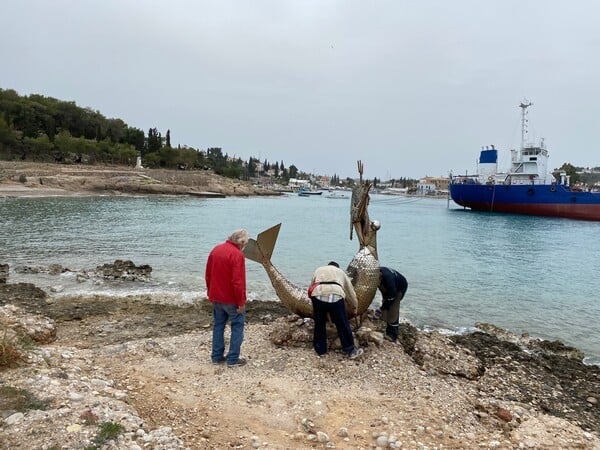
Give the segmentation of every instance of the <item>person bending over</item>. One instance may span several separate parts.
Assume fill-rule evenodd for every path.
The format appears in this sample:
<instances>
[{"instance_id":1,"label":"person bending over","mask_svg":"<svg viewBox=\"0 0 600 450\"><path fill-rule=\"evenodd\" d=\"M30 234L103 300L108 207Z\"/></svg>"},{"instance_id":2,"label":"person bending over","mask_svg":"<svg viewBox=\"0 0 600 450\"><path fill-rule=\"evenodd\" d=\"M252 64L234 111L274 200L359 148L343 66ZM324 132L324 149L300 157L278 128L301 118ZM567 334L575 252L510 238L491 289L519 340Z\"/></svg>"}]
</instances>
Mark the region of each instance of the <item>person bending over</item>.
<instances>
[{"instance_id":1,"label":"person bending over","mask_svg":"<svg viewBox=\"0 0 600 450\"><path fill-rule=\"evenodd\" d=\"M356 294L349 278L335 261L330 261L326 266L318 267L315 271L310 285L319 284L311 291L310 296L313 307L315 327L314 328L313 345L316 352L319 356L324 355L327 351L327 344L326 323L328 314L335 325L343 350L351 360L363 355L363 350L355 347L352 331L348 320L345 303L346 299L352 308L352 312L356 314L357 302Z\"/></svg>"},{"instance_id":2,"label":"person bending over","mask_svg":"<svg viewBox=\"0 0 600 450\"><path fill-rule=\"evenodd\" d=\"M380 283L378 287L383 298L381 308L375 311L375 316L386 322L386 333L384 337L387 341L397 342L399 331L399 313L400 303L406 293L408 286L406 278L396 270L386 267L380 267Z\"/></svg>"}]
</instances>

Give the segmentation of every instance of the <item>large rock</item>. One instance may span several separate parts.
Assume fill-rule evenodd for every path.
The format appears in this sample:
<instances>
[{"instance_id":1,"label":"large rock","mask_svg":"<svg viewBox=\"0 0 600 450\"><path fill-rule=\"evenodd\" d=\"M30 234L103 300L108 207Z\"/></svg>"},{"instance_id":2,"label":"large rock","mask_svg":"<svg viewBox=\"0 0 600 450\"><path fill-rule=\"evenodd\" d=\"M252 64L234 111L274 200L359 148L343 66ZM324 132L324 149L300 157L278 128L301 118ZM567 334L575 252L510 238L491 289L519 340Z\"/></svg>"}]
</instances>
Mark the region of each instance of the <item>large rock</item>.
<instances>
[{"instance_id":1,"label":"large rock","mask_svg":"<svg viewBox=\"0 0 600 450\"><path fill-rule=\"evenodd\" d=\"M15 335L26 336L40 344L47 344L56 340L56 328L53 320L44 316L29 313L17 306L13 305L0 306L0 323L2 327L12 331Z\"/></svg>"},{"instance_id":2,"label":"large rock","mask_svg":"<svg viewBox=\"0 0 600 450\"><path fill-rule=\"evenodd\" d=\"M304 346L308 343L312 342L314 330L314 321L311 319L304 319L295 315L289 315L289 316L276 319L272 324L272 330L270 334L270 339L273 344L280 346Z\"/></svg>"},{"instance_id":3,"label":"large rock","mask_svg":"<svg viewBox=\"0 0 600 450\"><path fill-rule=\"evenodd\" d=\"M47 294L41 289L30 283L7 283L5 284L0 284L0 306L8 304L15 304L30 312L40 313L47 304L46 300Z\"/></svg>"},{"instance_id":4,"label":"large rock","mask_svg":"<svg viewBox=\"0 0 600 450\"><path fill-rule=\"evenodd\" d=\"M314 333L314 320L310 318L304 318L294 314L278 318L271 323L272 329L270 335L271 342L279 346L304 346L308 345L312 346ZM383 333L375 329L376 327L370 320L366 320L357 328L353 330L355 341L359 346L367 346L371 344L378 346L383 345L384 340ZM341 345L336 328L332 322L328 322L326 327L328 346L329 349L341 349Z\"/></svg>"},{"instance_id":5,"label":"large rock","mask_svg":"<svg viewBox=\"0 0 600 450\"><path fill-rule=\"evenodd\" d=\"M544 353L550 355L562 356L580 361L585 357L584 353L580 350L574 347L568 346L559 341L549 341L530 337L528 333L517 335L509 331L492 324L486 323L475 323L476 327L488 334L496 337L501 340L513 343L521 347L537 352Z\"/></svg>"},{"instance_id":6,"label":"large rock","mask_svg":"<svg viewBox=\"0 0 600 450\"><path fill-rule=\"evenodd\" d=\"M111 264L105 264L101 266L97 266L96 271L102 276L107 279L134 281L148 281L149 278L152 271L152 267L148 265L144 265L136 266L132 261L126 260L115 260L115 262Z\"/></svg>"},{"instance_id":7,"label":"large rock","mask_svg":"<svg viewBox=\"0 0 600 450\"><path fill-rule=\"evenodd\" d=\"M9 273L9 265L7 264L0 264L0 283L6 283L8 279Z\"/></svg>"}]
</instances>

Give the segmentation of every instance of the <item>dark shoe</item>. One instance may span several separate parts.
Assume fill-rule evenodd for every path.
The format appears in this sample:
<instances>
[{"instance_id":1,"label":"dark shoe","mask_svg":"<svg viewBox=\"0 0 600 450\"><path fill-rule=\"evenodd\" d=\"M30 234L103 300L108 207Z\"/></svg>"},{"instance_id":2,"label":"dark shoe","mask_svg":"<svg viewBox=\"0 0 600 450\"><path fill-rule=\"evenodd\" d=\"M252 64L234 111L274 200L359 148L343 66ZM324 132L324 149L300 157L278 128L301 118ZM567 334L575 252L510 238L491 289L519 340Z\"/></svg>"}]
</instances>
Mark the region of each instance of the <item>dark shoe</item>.
<instances>
[{"instance_id":1,"label":"dark shoe","mask_svg":"<svg viewBox=\"0 0 600 450\"><path fill-rule=\"evenodd\" d=\"M360 357L364 352L362 348L358 348L358 349L355 348L349 355L349 359L356 359Z\"/></svg>"},{"instance_id":2,"label":"dark shoe","mask_svg":"<svg viewBox=\"0 0 600 450\"><path fill-rule=\"evenodd\" d=\"M384 339L390 342L395 343L397 338L394 338L394 337L387 334L384 337Z\"/></svg>"},{"instance_id":3,"label":"dark shoe","mask_svg":"<svg viewBox=\"0 0 600 450\"><path fill-rule=\"evenodd\" d=\"M226 358L224 356L222 357L218 360L213 360L212 363L213 364L215 365L222 364L226 361Z\"/></svg>"},{"instance_id":4,"label":"dark shoe","mask_svg":"<svg viewBox=\"0 0 600 450\"><path fill-rule=\"evenodd\" d=\"M228 363L227 366L230 367L242 366L246 365L247 361L243 358L239 358L236 362L232 363Z\"/></svg>"}]
</instances>

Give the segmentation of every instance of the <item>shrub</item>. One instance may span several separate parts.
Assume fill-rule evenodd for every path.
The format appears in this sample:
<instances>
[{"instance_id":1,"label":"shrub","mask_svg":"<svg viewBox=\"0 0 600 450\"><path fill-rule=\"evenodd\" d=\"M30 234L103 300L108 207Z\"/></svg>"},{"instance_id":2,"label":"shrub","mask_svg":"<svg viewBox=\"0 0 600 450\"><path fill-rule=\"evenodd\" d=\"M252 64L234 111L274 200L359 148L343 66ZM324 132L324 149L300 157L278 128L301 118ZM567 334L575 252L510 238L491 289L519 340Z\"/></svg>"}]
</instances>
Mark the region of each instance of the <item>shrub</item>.
<instances>
[{"instance_id":1,"label":"shrub","mask_svg":"<svg viewBox=\"0 0 600 450\"><path fill-rule=\"evenodd\" d=\"M104 422L99 425L99 429L97 434L93 441L93 444L84 448L84 450L97 450L109 440L115 439L120 434L124 431L124 427L120 424L112 422Z\"/></svg>"},{"instance_id":2,"label":"shrub","mask_svg":"<svg viewBox=\"0 0 600 450\"><path fill-rule=\"evenodd\" d=\"M33 394L26 390L9 386L0 386L0 410L7 411L13 411L24 412L28 410L44 410L48 408L47 402L37 399Z\"/></svg>"}]
</instances>

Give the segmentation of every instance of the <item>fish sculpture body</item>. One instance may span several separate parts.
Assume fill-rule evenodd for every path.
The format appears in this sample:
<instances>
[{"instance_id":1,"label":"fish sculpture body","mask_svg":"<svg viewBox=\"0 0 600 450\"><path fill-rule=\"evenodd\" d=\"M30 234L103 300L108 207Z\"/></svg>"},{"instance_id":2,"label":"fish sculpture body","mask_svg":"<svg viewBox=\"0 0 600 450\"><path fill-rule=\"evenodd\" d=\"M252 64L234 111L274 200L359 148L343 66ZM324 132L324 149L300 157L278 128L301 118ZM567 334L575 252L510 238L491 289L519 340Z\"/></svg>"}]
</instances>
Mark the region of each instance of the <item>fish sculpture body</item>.
<instances>
[{"instance_id":1,"label":"fish sculpture body","mask_svg":"<svg viewBox=\"0 0 600 450\"><path fill-rule=\"evenodd\" d=\"M280 223L264 231L258 235L256 240L250 239L243 251L247 258L262 264L278 297L284 306L294 313L302 317L313 317L312 304L307 292L307 288L303 288L291 282L277 270L271 262L271 255L282 223Z\"/></svg>"},{"instance_id":2,"label":"fish sculpture body","mask_svg":"<svg viewBox=\"0 0 600 450\"><path fill-rule=\"evenodd\" d=\"M346 272L351 279L355 290L358 304L356 314L352 313L351 308L346 308L349 317L360 316L368 309L376 293L379 283L380 276L377 252L376 234L380 224L376 221L371 222L368 213L369 192L371 185L362 181L362 163L359 162L360 183L353 190L350 212L351 222L351 228L350 239L354 228L360 244L359 249L347 267ZM308 295L306 287L297 286L282 275L271 263L271 257L281 225L280 223L260 233L256 239L250 239L243 251L246 258L262 264L278 297L284 306L294 313L302 317L313 317L312 303Z\"/></svg>"}]
</instances>

